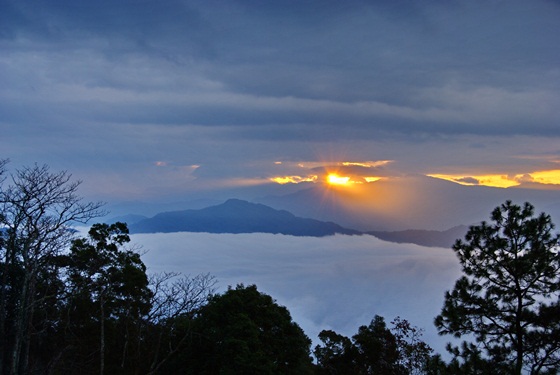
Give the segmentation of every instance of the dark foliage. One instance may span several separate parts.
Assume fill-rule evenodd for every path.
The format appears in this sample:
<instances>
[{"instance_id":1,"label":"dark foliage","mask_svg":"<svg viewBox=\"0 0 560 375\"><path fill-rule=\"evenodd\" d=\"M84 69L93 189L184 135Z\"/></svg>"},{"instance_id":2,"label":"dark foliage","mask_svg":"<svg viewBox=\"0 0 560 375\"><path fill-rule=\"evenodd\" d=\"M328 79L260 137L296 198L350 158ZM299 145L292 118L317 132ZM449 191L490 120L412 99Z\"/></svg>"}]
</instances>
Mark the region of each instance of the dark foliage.
<instances>
[{"instance_id":1,"label":"dark foliage","mask_svg":"<svg viewBox=\"0 0 560 375\"><path fill-rule=\"evenodd\" d=\"M122 223L93 225L87 238L75 238L75 231L71 226L102 215L100 203L85 203L75 194L81 182L73 182L67 172L51 173L47 166L24 168L11 175L11 185L4 186L6 161L0 160L0 375L31 374L122 374L157 373L162 365L185 346L185 335L179 336L176 332L181 323L180 317L195 313L213 292L214 279L206 274L190 278L172 274L156 275L149 281L139 254L126 247L129 240L127 225Z\"/></svg>"},{"instance_id":2,"label":"dark foliage","mask_svg":"<svg viewBox=\"0 0 560 375\"><path fill-rule=\"evenodd\" d=\"M311 373L310 341L297 324L293 322L289 312L285 307L279 305L268 295L259 292L254 285L246 287L239 284L235 289L231 288L223 294L212 297L191 322L193 335L191 348L181 356L177 357L170 372L186 368L193 374L301 374Z\"/></svg>"},{"instance_id":3,"label":"dark foliage","mask_svg":"<svg viewBox=\"0 0 560 375\"><path fill-rule=\"evenodd\" d=\"M317 359L317 374L345 374L370 375L383 374L392 375L426 373L430 359L432 349L421 340L421 330L411 325L408 321L398 318L393 321L393 330L388 329L383 318L379 316L375 316L368 326L359 327L358 333L350 339L330 330L325 330L320 333L319 337L323 344L316 346L314 353ZM443 364L436 367L446 367Z\"/></svg>"},{"instance_id":4,"label":"dark foliage","mask_svg":"<svg viewBox=\"0 0 560 375\"><path fill-rule=\"evenodd\" d=\"M459 239L453 247L466 274L457 281L453 290L445 294L445 301L441 314L436 318L435 323L441 334L451 334L457 337L470 334L476 341L477 345L464 345L460 348L455 348L451 351L467 365L475 362L487 367L485 362L490 361L494 373L520 374L524 371L533 374L556 372L560 370L560 310L559 306L560 286L560 269L559 236L553 233L554 228L550 216L543 214L535 216L533 206L528 203L521 207L507 201L492 212L492 223L483 222L470 228L464 242ZM479 373L478 367L470 373Z\"/></svg>"}]
</instances>

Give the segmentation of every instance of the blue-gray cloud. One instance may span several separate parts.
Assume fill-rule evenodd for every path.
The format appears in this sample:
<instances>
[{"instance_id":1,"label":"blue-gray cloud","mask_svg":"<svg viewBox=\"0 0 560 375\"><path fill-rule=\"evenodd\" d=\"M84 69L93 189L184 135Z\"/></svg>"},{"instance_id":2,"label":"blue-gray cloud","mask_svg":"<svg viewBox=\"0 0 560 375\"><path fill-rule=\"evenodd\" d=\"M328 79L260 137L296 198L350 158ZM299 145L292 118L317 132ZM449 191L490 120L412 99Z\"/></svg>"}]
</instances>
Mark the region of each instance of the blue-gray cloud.
<instances>
[{"instance_id":1,"label":"blue-gray cloud","mask_svg":"<svg viewBox=\"0 0 560 375\"><path fill-rule=\"evenodd\" d=\"M545 141L548 152L559 135L560 101L557 37L560 33L560 5L552 1L470 2L375 2L299 1L252 3L241 1L142 1L52 2L3 0L0 4L0 122L2 133L1 146L7 157L22 163L38 161L81 170L107 168L113 173L141 170L159 159L186 166L197 164L218 171L225 160L231 164L230 173L243 173L251 160L299 159L312 161L326 146L353 159L405 159L409 170L450 161L449 149L464 163L483 156L469 155L470 143L484 144L495 155L485 159L499 164L529 144Z\"/></svg>"},{"instance_id":2,"label":"blue-gray cloud","mask_svg":"<svg viewBox=\"0 0 560 375\"><path fill-rule=\"evenodd\" d=\"M18 117L35 116L49 117L51 109L97 122L169 123L176 124L229 125L306 124L310 134L323 125L366 128L371 136L383 131L462 133L497 133L508 129L516 133L556 133L558 91L550 79L558 79L556 66L560 53L553 43L560 27L556 21L560 9L550 2L473 3L426 3L422 6L406 1L391 6L356 2L345 5L328 2L284 3L280 5L249 5L243 2L182 3L183 2L57 2L53 5L39 2L8 2L5 8L13 20L6 22L4 70L9 85L5 86L3 112L18 119L15 102L24 99L37 111L20 113Z\"/></svg>"}]
</instances>

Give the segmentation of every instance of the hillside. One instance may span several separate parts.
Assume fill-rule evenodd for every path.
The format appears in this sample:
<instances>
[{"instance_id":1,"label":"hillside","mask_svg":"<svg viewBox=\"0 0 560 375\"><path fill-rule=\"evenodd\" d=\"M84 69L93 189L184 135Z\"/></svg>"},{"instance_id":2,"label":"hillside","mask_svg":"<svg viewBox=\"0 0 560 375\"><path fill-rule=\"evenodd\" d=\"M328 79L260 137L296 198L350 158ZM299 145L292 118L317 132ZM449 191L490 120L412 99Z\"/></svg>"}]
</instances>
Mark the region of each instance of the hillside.
<instances>
[{"instance_id":1,"label":"hillside","mask_svg":"<svg viewBox=\"0 0 560 375\"><path fill-rule=\"evenodd\" d=\"M243 200L231 199L222 204L201 209L193 209L160 213L151 218L142 220L129 226L131 233L183 232L234 233L267 233L318 237L339 234L360 234L360 232L342 227L335 223L297 217L287 211L274 209L262 204L251 203Z\"/></svg>"}]
</instances>

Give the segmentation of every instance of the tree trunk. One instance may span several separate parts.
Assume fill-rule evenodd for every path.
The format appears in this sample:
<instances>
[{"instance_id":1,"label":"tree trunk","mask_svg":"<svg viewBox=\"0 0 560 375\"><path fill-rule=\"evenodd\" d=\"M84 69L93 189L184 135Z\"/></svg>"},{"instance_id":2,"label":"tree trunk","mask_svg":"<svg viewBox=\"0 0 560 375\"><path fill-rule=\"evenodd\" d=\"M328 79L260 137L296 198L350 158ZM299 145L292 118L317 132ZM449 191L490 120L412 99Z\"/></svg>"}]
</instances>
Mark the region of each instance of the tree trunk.
<instances>
[{"instance_id":1,"label":"tree trunk","mask_svg":"<svg viewBox=\"0 0 560 375\"><path fill-rule=\"evenodd\" d=\"M122 356L121 361L121 368L124 369L126 361L127 354L129 341L129 337L128 326L125 321L126 326L125 333L125 340L123 348Z\"/></svg>"},{"instance_id":2,"label":"tree trunk","mask_svg":"<svg viewBox=\"0 0 560 375\"><path fill-rule=\"evenodd\" d=\"M35 296L30 300L27 310L25 326L25 339L22 343L22 348L20 356L20 362L21 374L27 374L29 371L29 356L32 338L33 318L35 310ZM36 280L34 276L36 274L32 274L32 280L29 293L34 296L36 291Z\"/></svg>"},{"instance_id":3,"label":"tree trunk","mask_svg":"<svg viewBox=\"0 0 560 375\"><path fill-rule=\"evenodd\" d=\"M7 243L5 243L5 253L2 278L0 286L0 349L0 374L7 373L8 369L11 368L7 347L10 347L10 343L8 342L8 338L6 326L6 320L8 312L8 285L11 285L12 290L16 289L15 282L11 276L13 272L12 267L15 259L14 250L15 248L13 235L10 235Z\"/></svg>"},{"instance_id":4,"label":"tree trunk","mask_svg":"<svg viewBox=\"0 0 560 375\"><path fill-rule=\"evenodd\" d=\"M28 295L29 291L28 285L30 282L29 277L30 273L26 272L21 290L20 301L20 305L17 309L14 325L15 326L14 341L11 353L11 366L10 375L20 374L20 360L22 352L23 343L26 332L25 326L27 322L27 313L29 297Z\"/></svg>"},{"instance_id":5,"label":"tree trunk","mask_svg":"<svg viewBox=\"0 0 560 375\"><path fill-rule=\"evenodd\" d=\"M101 314L101 318L100 325L101 323L100 332L100 375L104 375L104 371L105 351L105 321L104 304L103 297L101 294L100 298Z\"/></svg>"},{"instance_id":6,"label":"tree trunk","mask_svg":"<svg viewBox=\"0 0 560 375\"><path fill-rule=\"evenodd\" d=\"M521 295L522 294L518 294L517 299L518 299L517 303L518 303L516 315L516 344L515 342L516 350L516 366L515 368L516 374L521 375L523 366L523 353L524 355L523 341L524 337L523 332L523 328L521 324L521 320L523 305L523 299Z\"/></svg>"},{"instance_id":7,"label":"tree trunk","mask_svg":"<svg viewBox=\"0 0 560 375\"><path fill-rule=\"evenodd\" d=\"M4 354L5 356L5 349L8 345L8 339L6 333L7 298L8 272L10 272L9 267L9 262L8 249L6 249L6 254L4 262L3 269L2 279L0 282L0 374L5 373L6 364Z\"/></svg>"}]
</instances>

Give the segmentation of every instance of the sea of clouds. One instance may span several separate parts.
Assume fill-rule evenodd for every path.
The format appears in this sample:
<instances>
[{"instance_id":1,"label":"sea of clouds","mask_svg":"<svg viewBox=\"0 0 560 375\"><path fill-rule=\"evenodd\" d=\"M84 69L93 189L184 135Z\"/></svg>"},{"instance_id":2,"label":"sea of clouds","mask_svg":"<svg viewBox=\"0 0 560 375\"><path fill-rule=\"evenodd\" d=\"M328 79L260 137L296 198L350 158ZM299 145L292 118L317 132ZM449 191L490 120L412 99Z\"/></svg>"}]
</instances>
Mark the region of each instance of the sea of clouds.
<instances>
[{"instance_id":1,"label":"sea of clouds","mask_svg":"<svg viewBox=\"0 0 560 375\"><path fill-rule=\"evenodd\" d=\"M317 334L324 329L332 329L349 337L356 333L359 326L368 324L376 314L383 316L388 323L398 316L425 330L424 339L439 353L445 355L445 344L449 338L439 337L433 323L434 317L440 312L445 291L451 289L460 274L459 262L451 249L425 247L409 244L397 244L383 241L371 236L351 236L339 235L320 238L262 234L157 233L132 235L133 244L140 247L149 273L174 271L193 276L202 273L209 273L217 278L219 291L225 291L228 286L256 284L259 290L272 296L278 303L287 307L293 318L313 341L315 346L318 342Z\"/></svg>"}]
</instances>

